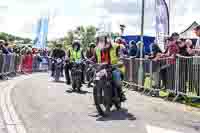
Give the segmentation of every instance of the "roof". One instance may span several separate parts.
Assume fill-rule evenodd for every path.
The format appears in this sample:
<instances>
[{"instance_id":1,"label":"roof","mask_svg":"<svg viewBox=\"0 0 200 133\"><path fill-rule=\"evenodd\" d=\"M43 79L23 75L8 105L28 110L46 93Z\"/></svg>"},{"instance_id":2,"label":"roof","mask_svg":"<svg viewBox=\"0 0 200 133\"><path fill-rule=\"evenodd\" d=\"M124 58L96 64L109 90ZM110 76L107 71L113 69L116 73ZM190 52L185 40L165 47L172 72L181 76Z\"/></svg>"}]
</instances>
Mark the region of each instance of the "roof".
<instances>
[{"instance_id":1,"label":"roof","mask_svg":"<svg viewBox=\"0 0 200 133\"><path fill-rule=\"evenodd\" d=\"M195 20L189 27L179 34L183 34L191 29L192 29L199 25Z\"/></svg>"}]
</instances>

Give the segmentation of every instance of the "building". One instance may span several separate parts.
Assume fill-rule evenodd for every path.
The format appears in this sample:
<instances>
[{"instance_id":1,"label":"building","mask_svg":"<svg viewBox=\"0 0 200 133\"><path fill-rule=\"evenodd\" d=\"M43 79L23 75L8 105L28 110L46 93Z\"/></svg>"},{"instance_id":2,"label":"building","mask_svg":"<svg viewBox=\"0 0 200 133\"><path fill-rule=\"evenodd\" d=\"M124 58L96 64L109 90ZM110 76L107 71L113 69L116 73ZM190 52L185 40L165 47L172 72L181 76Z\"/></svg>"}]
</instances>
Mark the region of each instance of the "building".
<instances>
[{"instance_id":1,"label":"building","mask_svg":"<svg viewBox=\"0 0 200 133\"><path fill-rule=\"evenodd\" d=\"M194 32L194 28L199 25L195 20L189 27L182 32L180 34L181 39L182 38L195 39L197 38Z\"/></svg>"}]
</instances>

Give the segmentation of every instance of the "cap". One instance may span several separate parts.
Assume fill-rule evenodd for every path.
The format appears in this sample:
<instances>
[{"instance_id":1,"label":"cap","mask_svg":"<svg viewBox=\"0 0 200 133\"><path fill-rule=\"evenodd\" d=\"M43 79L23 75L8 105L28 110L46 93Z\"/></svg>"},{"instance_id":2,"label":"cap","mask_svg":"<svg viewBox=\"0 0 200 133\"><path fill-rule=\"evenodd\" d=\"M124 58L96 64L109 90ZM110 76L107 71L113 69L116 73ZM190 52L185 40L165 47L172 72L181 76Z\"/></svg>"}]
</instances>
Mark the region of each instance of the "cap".
<instances>
[{"instance_id":1,"label":"cap","mask_svg":"<svg viewBox=\"0 0 200 133\"><path fill-rule=\"evenodd\" d=\"M133 40L132 39L129 43L129 45L136 45L136 42Z\"/></svg>"},{"instance_id":2,"label":"cap","mask_svg":"<svg viewBox=\"0 0 200 133\"><path fill-rule=\"evenodd\" d=\"M121 37L118 37L114 40L117 42L118 41L122 41L122 38Z\"/></svg>"}]
</instances>

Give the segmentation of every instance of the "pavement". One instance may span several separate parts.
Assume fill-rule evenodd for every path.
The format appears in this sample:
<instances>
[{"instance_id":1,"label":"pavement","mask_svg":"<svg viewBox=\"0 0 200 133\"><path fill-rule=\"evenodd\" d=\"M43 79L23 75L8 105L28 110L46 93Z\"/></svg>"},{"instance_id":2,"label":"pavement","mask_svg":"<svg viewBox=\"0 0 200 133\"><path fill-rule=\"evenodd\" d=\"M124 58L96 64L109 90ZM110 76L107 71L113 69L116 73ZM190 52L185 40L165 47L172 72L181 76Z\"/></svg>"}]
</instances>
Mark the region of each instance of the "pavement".
<instances>
[{"instance_id":1,"label":"pavement","mask_svg":"<svg viewBox=\"0 0 200 133\"><path fill-rule=\"evenodd\" d=\"M14 133L12 132L21 133L95 133L109 133L113 132L118 133L135 133L133 132L142 133L200 133L200 109L194 108L181 104L164 101L163 99L148 97L132 91L126 91L127 102L122 105L123 109L120 111L113 111L108 117L104 118L97 115L96 109L93 103L92 88L83 87L84 93L80 94L71 92L71 86L66 85L64 82L56 83L52 81L47 73L38 73L32 75L29 77L19 77L20 80L15 79L16 83L0 83L1 89L9 91L4 94L2 92L0 98L5 97L4 103L6 103L9 112L15 115L10 115L12 119L12 124L15 125L15 129L22 129L13 131L7 129L10 127L5 112L1 112L4 105L1 104L0 127L0 133ZM9 88L8 84L13 84Z\"/></svg>"}]
</instances>

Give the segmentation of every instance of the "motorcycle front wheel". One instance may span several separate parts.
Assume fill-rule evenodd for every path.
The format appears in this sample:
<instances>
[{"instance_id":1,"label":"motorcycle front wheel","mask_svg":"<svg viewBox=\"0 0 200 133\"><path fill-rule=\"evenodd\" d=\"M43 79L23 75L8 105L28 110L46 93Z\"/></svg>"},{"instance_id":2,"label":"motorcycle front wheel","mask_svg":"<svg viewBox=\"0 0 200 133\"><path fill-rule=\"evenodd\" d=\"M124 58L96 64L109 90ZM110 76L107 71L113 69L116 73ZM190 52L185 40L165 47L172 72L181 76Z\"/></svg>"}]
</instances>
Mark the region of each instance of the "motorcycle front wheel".
<instances>
[{"instance_id":1,"label":"motorcycle front wheel","mask_svg":"<svg viewBox=\"0 0 200 133\"><path fill-rule=\"evenodd\" d=\"M58 69L56 69L55 76L55 81L58 82L60 77L61 71Z\"/></svg>"},{"instance_id":2,"label":"motorcycle front wheel","mask_svg":"<svg viewBox=\"0 0 200 133\"><path fill-rule=\"evenodd\" d=\"M100 81L97 81L95 85L93 91L94 102L97 110L99 114L99 115L103 116L108 115L106 114L110 112L110 110L112 103L112 97L111 92L109 88L105 87L104 83Z\"/></svg>"}]
</instances>

